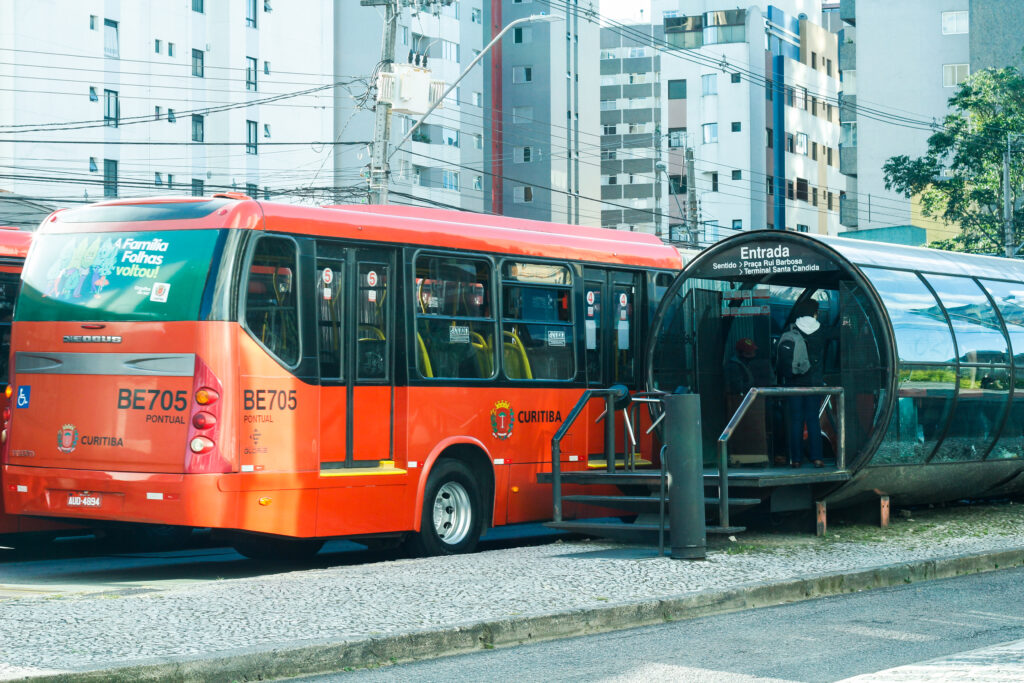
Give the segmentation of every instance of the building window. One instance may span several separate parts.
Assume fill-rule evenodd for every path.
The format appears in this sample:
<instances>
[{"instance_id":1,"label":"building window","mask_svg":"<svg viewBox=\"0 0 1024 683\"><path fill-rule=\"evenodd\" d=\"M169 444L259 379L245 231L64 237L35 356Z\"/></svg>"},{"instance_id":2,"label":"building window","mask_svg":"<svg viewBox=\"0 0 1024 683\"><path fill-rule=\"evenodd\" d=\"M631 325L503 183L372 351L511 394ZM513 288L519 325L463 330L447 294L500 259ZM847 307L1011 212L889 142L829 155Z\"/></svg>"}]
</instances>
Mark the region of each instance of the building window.
<instances>
[{"instance_id":1,"label":"building window","mask_svg":"<svg viewBox=\"0 0 1024 683\"><path fill-rule=\"evenodd\" d=\"M265 123L263 127L263 134L264 138L268 139L271 138L271 129L270 124L266 123Z\"/></svg>"},{"instance_id":2,"label":"building window","mask_svg":"<svg viewBox=\"0 0 1024 683\"><path fill-rule=\"evenodd\" d=\"M118 22L109 20L104 20L104 53L106 57L119 58L119 47Z\"/></svg>"},{"instance_id":3,"label":"building window","mask_svg":"<svg viewBox=\"0 0 1024 683\"><path fill-rule=\"evenodd\" d=\"M246 154L256 155L258 151L257 144L258 130L257 121L246 120L247 137L245 151L246 149Z\"/></svg>"},{"instance_id":4,"label":"building window","mask_svg":"<svg viewBox=\"0 0 1024 683\"><path fill-rule=\"evenodd\" d=\"M834 210L833 209L833 193L829 191L828 193L827 191L827 209L830 211Z\"/></svg>"},{"instance_id":5,"label":"building window","mask_svg":"<svg viewBox=\"0 0 1024 683\"><path fill-rule=\"evenodd\" d=\"M154 186L163 186L163 178L161 172L155 172L154 177Z\"/></svg>"},{"instance_id":6,"label":"building window","mask_svg":"<svg viewBox=\"0 0 1024 683\"><path fill-rule=\"evenodd\" d=\"M442 127L442 139L447 146L460 147L459 131L451 128Z\"/></svg>"},{"instance_id":7,"label":"building window","mask_svg":"<svg viewBox=\"0 0 1024 683\"><path fill-rule=\"evenodd\" d=\"M246 90L255 91L257 90L257 83L258 61L256 58L246 57L246 82L245 84Z\"/></svg>"},{"instance_id":8,"label":"building window","mask_svg":"<svg viewBox=\"0 0 1024 683\"><path fill-rule=\"evenodd\" d=\"M95 157L89 157L89 172L95 172L98 170L97 161Z\"/></svg>"},{"instance_id":9,"label":"building window","mask_svg":"<svg viewBox=\"0 0 1024 683\"><path fill-rule=\"evenodd\" d=\"M258 199L259 195L259 190L258 186L254 183L247 183L245 187L245 193L248 197Z\"/></svg>"},{"instance_id":10,"label":"building window","mask_svg":"<svg viewBox=\"0 0 1024 683\"><path fill-rule=\"evenodd\" d=\"M831 59L825 59L826 69L826 74L831 77L833 74L833 63Z\"/></svg>"},{"instance_id":11,"label":"building window","mask_svg":"<svg viewBox=\"0 0 1024 683\"><path fill-rule=\"evenodd\" d=\"M832 166L833 164L833 148L829 147L827 147L827 165Z\"/></svg>"},{"instance_id":12,"label":"building window","mask_svg":"<svg viewBox=\"0 0 1024 683\"><path fill-rule=\"evenodd\" d=\"M969 30L969 11L948 11L941 13L941 18L942 34L946 35L959 34L966 34Z\"/></svg>"},{"instance_id":13,"label":"building window","mask_svg":"<svg viewBox=\"0 0 1024 683\"><path fill-rule=\"evenodd\" d=\"M954 87L966 80L969 74L969 64L945 64L943 67L943 87Z\"/></svg>"},{"instance_id":14,"label":"building window","mask_svg":"<svg viewBox=\"0 0 1024 683\"><path fill-rule=\"evenodd\" d=\"M513 188L513 199L515 203L532 203L533 199L533 190L531 186L518 186Z\"/></svg>"},{"instance_id":15,"label":"building window","mask_svg":"<svg viewBox=\"0 0 1024 683\"><path fill-rule=\"evenodd\" d=\"M717 143L718 139L718 123L710 123L708 124L703 124L702 128L703 132L703 142L706 144Z\"/></svg>"},{"instance_id":16,"label":"building window","mask_svg":"<svg viewBox=\"0 0 1024 683\"><path fill-rule=\"evenodd\" d=\"M246 0L246 26L256 28L257 26L257 0Z\"/></svg>"},{"instance_id":17,"label":"building window","mask_svg":"<svg viewBox=\"0 0 1024 683\"><path fill-rule=\"evenodd\" d=\"M668 99L686 99L687 94L686 91L686 79L680 79L678 80L668 80Z\"/></svg>"},{"instance_id":18,"label":"building window","mask_svg":"<svg viewBox=\"0 0 1024 683\"><path fill-rule=\"evenodd\" d=\"M706 96L709 95L718 95L717 82L717 74L708 74L702 76L702 95Z\"/></svg>"},{"instance_id":19,"label":"building window","mask_svg":"<svg viewBox=\"0 0 1024 683\"><path fill-rule=\"evenodd\" d=\"M531 106L513 106L512 111L512 123L515 124L532 122L534 114L533 107Z\"/></svg>"},{"instance_id":20,"label":"building window","mask_svg":"<svg viewBox=\"0 0 1024 683\"><path fill-rule=\"evenodd\" d=\"M514 66L512 70L512 83L525 83L532 82L532 66Z\"/></svg>"},{"instance_id":21,"label":"building window","mask_svg":"<svg viewBox=\"0 0 1024 683\"><path fill-rule=\"evenodd\" d=\"M732 170L731 175L732 180L741 180L742 178L742 171L738 169L734 170Z\"/></svg>"},{"instance_id":22,"label":"building window","mask_svg":"<svg viewBox=\"0 0 1024 683\"><path fill-rule=\"evenodd\" d=\"M175 123L176 121L176 117L173 109L172 108L168 108L167 112L168 118L168 122L171 123Z\"/></svg>"},{"instance_id":23,"label":"building window","mask_svg":"<svg viewBox=\"0 0 1024 683\"><path fill-rule=\"evenodd\" d=\"M793 153L795 149L794 140L794 136L791 134L786 134L786 151Z\"/></svg>"},{"instance_id":24,"label":"building window","mask_svg":"<svg viewBox=\"0 0 1024 683\"><path fill-rule=\"evenodd\" d=\"M695 15L680 17L664 17L664 28L666 40L671 46L686 49L701 48L703 43L704 15Z\"/></svg>"},{"instance_id":25,"label":"building window","mask_svg":"<svg viewBox=\"0 0 1024 683\"><path fill-rule=\"evenodd\" d=\"M513 44L523 44L532 42L532 30L528 27L517 27L513 29Z\"/></svg>"},{"instance_id":26,"label":"building window","mask_svg":"<svg viewBox=\"0 0 1024 683\"><path fill-rule=\"evenodd\" d=\"M90 15L89 22L89 26L90 30L97 30L98 18L96 15Z\"/></svg>"},{"instance_id":27,"label":"building window","mask_svg":"<svg viewBox=\"0 0 1024 683\"><path fill-rule=\"evenodd\" d=\"M741 74L739 73L732 73L730 76L730 80L732 84L740 83L741 81Z\"/></svg>"},{"instance_id":28,"label":"building window","mask_svg":"<svg viewBox=\"0 0 1024 683\"><path fill-rule=\"evenodd\" d=\"M811 154L812 160L818 160L818 146L816 142L811 142Z\"/></svg>"},{"instance_id":29,"label":"building window","mask_svg":"<svg viewBox=\"0 0 1024 683\"><path fill-rule=\"evenodd\" d=\"M809 232L809 228L807 225L801 224L797 224L797 231L805 233Z\"/></svg>"},{"instance_id":30,"label":"building window","mask_svg":"<svg viewBox=\"0 0 1024 683\"><path fill-rule=\"evenodd\" d=\"M154 115L154 120L159 120L162 116L162 107L158 105L155 106Z\"/></svg>"},{"instance_id":31,"label":"building window","mask_svg":"<svg viewBox=\"0 0 1024 683\"><path fill-rule=\"evenodd\" d=\"M532 160L532 148L529 146L525 146L521 147L514 147L514 163L530 163Z\"/></svg>"},{"instance_id":32,"label":"building window","mask_svg":"<svg viewBox=\"0 0 1024 683\"><path fill-rule=\"evenodd\" d=\"M670 128L668 132L668 144L669 148L675 148L684 147L686 144L686 134L687 130L684 126L680 128Z\"/></svg>"},{"instance_id":33,"label":"building window","mask_svg":"<svg viewBox=\"0 0 1024 683\"><path fill-rule=\"evenodd\" d=\"M204 117L201 115L192 115L191 119L192 121L192 142L204 142Z\"/></svg>"},{"instance_id":34,"label":"building window","mask_svg":"<svg viewBox=\"0 0 1024 683\"><path fill-rule=\"evenodd\" d=\"M740 132L741 130L741 122L735 121L731 123L731 132Z\"/></svg>"},{"instance_id":35,"label":"building window","mask_svg":"<svg viewBox=\"0 0 1024 683\"><path fill-rule=\"evenodd\" d=\"M442 170L442 188L455 191L459 191L459 172L448 170Z\"/></svg>"},{"instance_id":36,"label":"building window","mask_svg":"<svg viewBox=\"0 0 1024 683\"><path fill-rule=\"evenodd\" d=\"M192 196L203 196L204 192L204 181L201 179L197 179L193 178L191 182L191 192Z\"/></svg>"},{"instance_id":37,"label":"building window","mask_svg":"<svg viewBox=\"0 0 1024 683\"><path fill-rule=\"evenodd\" d=\"M109 90L104 90L104 126L118 127L119 123L119 100L117 91Z\"/></svg>"},{"instance_id":38,"label":"building window","mask_svg":"<svg viewBox=\"0 0 1024 683\"><path fill-rule=\"evenodd\" d=\"M818 206L818 187L811 187L811 202L813 206Z\"/></svg>"},{"instance_id":39,"label":"building window","mask_svg":"<svg viewBox=\"0 0 1024 683\"><path fill-rule=\"evenodd\" d=\"M156 54L160 54L162 49L162 43L161 39L155 39L154 44L154 50Z\"/></svg>"},{"instance_id":40,"label":"building window","mask_svg":"<svg viewBox=\"0 0 1024 683\"><path fill-rule=\"evenodd\" d=\"M471 97L471 102L473 106L482 107L482 92L472 92Z\"/></svg>"},{"instance_id":41,"label":"building window","mask_svg":"<svg viewBox=\"0 0 1024 683\"><path fill-rule=\"evenodd\" d=\"M808 136L804 133L797 133L795 137L795 154L808 155Z\"/></svg>"},{"instance_id":42,"label":"building window","mask_svg":"<svg viewBox=\"0 0 1024 683\"><path fill-rule=\"evenodd\" d=\"M711 175L711 192L719 192L718 172L713 172L709 175Z\"/></svg>"},{"instance_id":43,"label":"building window","mask_svg":"<svg viewBox=\"0 0 1024 683\"><path fill-rule=\"evenodd\" d=\"M204 76L204 54L202 50L192 49L192 75L200 78Z\"/></svg>"},{"instance_id":44,"label":"building window","mask_svg":"<svg viewBox=\"0 0 1024 683\"><path fill-rule=\"evenodd\" d=\"M168 190L173 189L174 182L174 178L173 174L168 173L167 176L167 186Z\"/></svg>"},{"instance_id":45,"label":"building window","mask_svg":"<svg viewBox=\"0 0 1024 683\"><path fill-rule=\"evenodd\" d=\"M767 195L774 195L774 178L771 176L767 176L766 181Z\"/></svg>"},{"instance_id":46,"label":"building window","mask_svg":"<svg viewBox=\"0 0 1024 683\"><path fill-rule=\"evenodd\" d=\"M192 0L192 10L199 13L204 13L204 0Z\"/></svg>"},{"instance_id":47,"label":"building window","mask_svg":"<svg viewBox=\"0 0 1024 683\"><path fill-rule=\"evenodd\" d=\"M118 163L116 160L104 159L104 197L118 197Z\"/></svg>"},{"instance_id":48,"label":"building window","mask_svg":"<svg viewBox=\"0 0 1024 683\"><path fill-rule=\"evenodd\" d=\"M807 202L809 198L809 193L808 191L809 187L807 179L797 178L796 180L795 195L796 199L802 201Z\"/></svg>"},{"instance_id":49,"label":"building window","mask_svg":"<svg viewBox=\"0 0 1024 683\"><path fill-rule=\"evenodd\" d=\"M686 194L687 190L687 176L681 174L679 175L669 175L669 194L675 195L682 194Z\"/></svg>"},{"instance_id":50,"label":"building window","mask_svg":"<svg viewBox=\"0 0 1024 683\"><path fill-rule=\"evenodd\" d=\"M483 149L483 136L480 134L473 134L474 141L474 145L475 149Z\"/></svg>"},{"instance_id":51,"label":"building window","mask_svg":"<svg viewBox=\"0 0 1024 683\"><path fill-rule=\"evenodd\" d=\"M269 201L271 198L271 192L269 188L270 187L264 186L263 191L263 199Z\"/></svg>"},{"instance_id":52,"label":"building window","mask_svg":"<svg viewBox=\"0 0 1024 683\"><path fill-rule=\"evenodd\" d=\"M175 53L175 44L172 42L168 42L167 45L167 51L168 57L173 57Z\"/></svg>"},{"instance_id":53,"label":"building window","mask_svg":"<svg viewBox=\"0 0 1024 683\"><path fill-rule=\"evenodd\" d=\"M766 128L766 132L767 148L771 149L774 147L773 134L773 128Z\"/></svg>"},{"instance_id":54,"label":"building window","mask_svg":"<svg viewBox=\"0 0 1024 683\"><path fill-rule=\"evenodd\" d=\"M742 230L742 219L734 219L732 222L732 228L735 230Z\"/></svg>"},{"instance_id":55,"label":"building window","mask_svg":"<svg viewBox=\"0 0 1024 683\"><path fill-rule=\"evenodd\" d=\"M603 127L603 135L617 135L617 124L604 124Z\"/></svg>"},{"instance_id":56,"label":"building window","mask_svg":"<svg viewBox=\"0 0 1024 683\"><path fill-rule=\"evenodd\" d=\"M792 181L787 181L786 186L787 184L787 197L790 201L794 199L794 185Z\"/></svg>"},{"instance_id":57,"label":"building window","mask_svg":"<svg viewBox=\"0 0 1024 683\"><path fill-rule=\"evenodd\" d=\"M270 70L270 65L269 61L264 61L264 74L266 75L270 75L271 71Z\"/></svg>"},{"instance_id":58,"label":"building window","mask_svg":"<svg viewBox=\"0 0 1024 683\"><path fill-rule=\"evenodd\" d=\"M460 60L459 56L460 52L458 43L446 40L441 40L442 48L442 59L455 62L459 62Z\"/></svg>"},{"instance_id":59,"label":"building window","mask_svg":"<svg viewBox=\"0 0 1024 683\"><path fill-rule=\"evenodd\" d=\"M99 100L98 95L95 87L89 86L89 100L95 102Z\"/></svg>"},{"instance_id":60,"label":"building window","mask_svg":"<svg viewBox=\"0 0 1024 683\"><path fill-rule=\"evenodd\" d=\"M470 14L471 23L482 24L482 10L479 8L471 8L471 16Z\"/></svg>"},{"instance_id":61,"label":"building window","mask_svg":"<svg viewBox=\"0 0 1024 683\"><path fill-rule=\"evenodd\" d=\"M610 185L618 185L618 176L614 174L606 176L603 180L603 184Z\"/></svg>"}]
</instances>

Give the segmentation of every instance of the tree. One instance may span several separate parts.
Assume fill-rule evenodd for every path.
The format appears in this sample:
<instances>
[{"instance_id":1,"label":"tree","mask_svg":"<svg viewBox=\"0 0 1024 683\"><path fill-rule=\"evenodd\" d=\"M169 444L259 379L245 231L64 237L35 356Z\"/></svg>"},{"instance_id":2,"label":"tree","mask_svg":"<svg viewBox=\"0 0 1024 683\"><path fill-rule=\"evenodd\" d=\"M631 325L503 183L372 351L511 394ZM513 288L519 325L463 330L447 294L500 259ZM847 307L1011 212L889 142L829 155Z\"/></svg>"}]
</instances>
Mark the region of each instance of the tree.
<instances>
[{"instance_id":1,"label":"tree","mask_svg":"<svg viewBox=\"0 0 1024 683\"><path fill-rule=\"evenodd\" d=\"M930 244L937 248L975 253L1004 254L1003 181L1004 156L1009 138L1016 151L1011 154L1010 175L1014 244L1020 245L1024 227L1024 213L1021 209L1024 163L1020 153L1024 139L1024 79L1015 67L979 71L963 82L949 102L950 112L944 119L942 129L929 137L927 154L914 159L904 154L890 158L883 166L886 189L902 193L907 197L920 194L923 215L962 227L958 235Z\"/></svg>"}]
</instances>

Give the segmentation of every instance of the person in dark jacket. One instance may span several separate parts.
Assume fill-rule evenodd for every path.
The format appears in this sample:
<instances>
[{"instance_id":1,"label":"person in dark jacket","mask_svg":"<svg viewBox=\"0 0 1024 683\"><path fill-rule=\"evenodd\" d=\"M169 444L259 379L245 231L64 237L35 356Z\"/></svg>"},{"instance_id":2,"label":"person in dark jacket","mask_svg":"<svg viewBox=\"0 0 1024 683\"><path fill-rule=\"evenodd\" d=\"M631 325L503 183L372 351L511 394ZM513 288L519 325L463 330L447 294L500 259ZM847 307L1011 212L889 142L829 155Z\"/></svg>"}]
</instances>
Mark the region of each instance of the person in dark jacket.
<instances>
[{"instance_id":1,"label":"person in dark jacket","mask_svg":"<svg viewBox=\"0 0 1024 683\"><path fill-rule=\"evenodd\" d=\"M794 368L794 354L800 360L802 351L784 338L780 341L777 367L780 377L780 385L794 387L815 387L824 386L823 371L824 355L827 343L838 336L837 329L825 330L818 321L818 301L809 298L799 304L796 311L796 319L789 329L795 331L803 339L808 367L804 372L796 372ZM800 467L803 463L803 437L805 424L807 430L809 458L815 467L823 467L821 431L819 417L819 409L823 400L824 395L789 396L788 441L791 467Z\"/></svg>"}]
</instances>

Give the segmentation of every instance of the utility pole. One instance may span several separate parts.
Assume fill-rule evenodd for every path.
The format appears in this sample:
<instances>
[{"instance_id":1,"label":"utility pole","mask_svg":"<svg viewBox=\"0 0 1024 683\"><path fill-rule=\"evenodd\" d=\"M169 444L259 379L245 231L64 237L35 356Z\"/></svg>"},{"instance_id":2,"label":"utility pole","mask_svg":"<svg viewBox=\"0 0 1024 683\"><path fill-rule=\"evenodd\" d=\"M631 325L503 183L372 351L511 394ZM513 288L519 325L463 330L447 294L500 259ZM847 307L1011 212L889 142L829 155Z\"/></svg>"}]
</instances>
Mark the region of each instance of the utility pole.
<instances>
[{"instance_id":1,"label":"utility pole","mask_svg":"<svg viewBox=\"0 0 1024 683\"><path fill-rule=\"evenodd\" d=\"M370 166L369 189L369 204L388 204L389 169L388 164L388 144L390 139L391 111L392 106L390 102L378 101L376 105L374 134ZM390 72L394 61L395 46L397 31L397 20L400 0L360 0L361 6L384 6L386 12L382 43L381 62L381 71Z\"/></svg>"},{"instance_id":2,"label":"utility pole","mask_svg":"<svg viewBox=\"0 0 1024 683\"><path fill-rule=\"evenodd\" d=\"M692 246L697 246L698 224L698 216L696 186L695 168L693 148L688 144L686 149L685 156L687 168L687 196L688 200L687 221L690 242Z\"/></svg>"},{"instance_id":3,"label":"utility pole","mask_svg":"<svg viewBox=\"0 0 1024 683\"><path fill-rule=\"evenodd\" d=\"M1010 184L1011 133L1007 132L1006 148L1004 153L1003 176L1002 182L1003 186L1004 202L1003 212L1004 228L1004 236L1005 256L1013 259L1015 247L1013 218L1011 205Z\"/></svg>"}]
</instances>

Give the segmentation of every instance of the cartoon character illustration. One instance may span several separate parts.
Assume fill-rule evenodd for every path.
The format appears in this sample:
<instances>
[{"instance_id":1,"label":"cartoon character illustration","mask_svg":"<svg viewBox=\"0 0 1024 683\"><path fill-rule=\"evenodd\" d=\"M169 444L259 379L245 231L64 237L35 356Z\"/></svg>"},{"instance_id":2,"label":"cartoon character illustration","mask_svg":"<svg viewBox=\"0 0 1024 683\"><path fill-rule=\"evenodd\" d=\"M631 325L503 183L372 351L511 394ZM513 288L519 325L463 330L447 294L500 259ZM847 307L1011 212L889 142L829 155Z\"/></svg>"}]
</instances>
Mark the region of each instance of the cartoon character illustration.
<instances>
[{"instance_id":1,"label":"cartoon character illustration","mask_svg":"<svg viewBox=\"0 0 1024 683\"><path fill-rule=\"evenodd\" d=\"M69 267L78 244L79 240L76 238L67 241L62 248L59 256L47 271L48 288L44 296L60 297L62 289L62 280L66 272Z\"/></svg>"},{"instance_id":2,"label":"cartoon character illustration","mask_svg":"<svg viewBox=\"0 0 1024 683\"><path fill-rule=\"evenodd\" d=\"M117 253L117 249L113 242L110 238L106 238L102 243L98 245L98 249L93 260L92 273L90 285L94 297L99 297L100 293L109 283L107 277L113 270ZM97 245L99 242L99 238L97 238Z\"/></svg>"}]
</instances>

